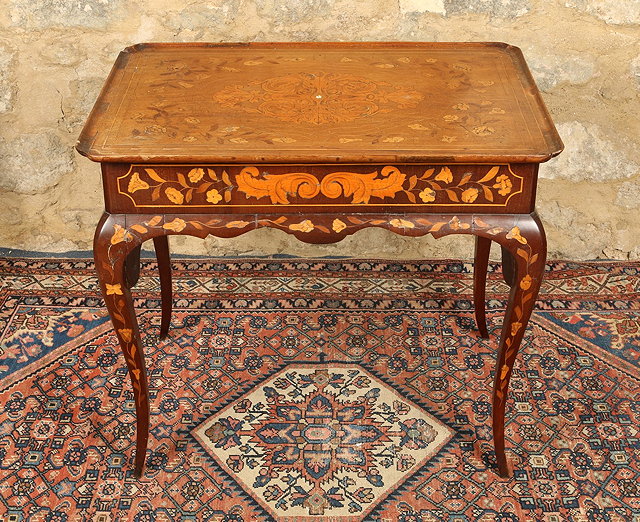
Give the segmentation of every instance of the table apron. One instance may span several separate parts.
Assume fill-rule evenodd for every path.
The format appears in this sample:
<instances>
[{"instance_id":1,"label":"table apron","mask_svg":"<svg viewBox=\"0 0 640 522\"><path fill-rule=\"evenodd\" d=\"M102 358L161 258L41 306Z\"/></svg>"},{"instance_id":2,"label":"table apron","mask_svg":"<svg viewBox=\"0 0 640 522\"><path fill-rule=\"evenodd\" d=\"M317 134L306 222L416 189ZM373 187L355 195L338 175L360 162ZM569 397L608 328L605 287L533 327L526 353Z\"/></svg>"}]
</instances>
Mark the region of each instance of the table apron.
<instances>
[{"instance_id":1,"label":"table apron","mask_svg":"<svg viewBox=\"0 0 640 522\"><path fill-rule=\"evenodd\" d=\"M449 213L528 214L534 210L538 164L532 164L378 164L263 164L247 165L225 164L144 164L102 163L106 212L134 214L166 213L179 214L287 214L352 212L365 213Z\"/></svg>"}]
</instances>

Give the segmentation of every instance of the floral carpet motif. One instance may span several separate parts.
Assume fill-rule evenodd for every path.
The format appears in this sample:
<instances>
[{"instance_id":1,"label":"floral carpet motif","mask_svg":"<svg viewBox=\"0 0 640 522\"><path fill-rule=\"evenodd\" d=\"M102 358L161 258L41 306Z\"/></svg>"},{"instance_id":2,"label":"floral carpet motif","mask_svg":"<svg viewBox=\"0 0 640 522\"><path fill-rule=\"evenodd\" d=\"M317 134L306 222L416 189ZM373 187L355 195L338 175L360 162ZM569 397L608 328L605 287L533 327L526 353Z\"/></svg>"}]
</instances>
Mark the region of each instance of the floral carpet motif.
<instances>
[{"instance_id":1,"label":"floral carpet motif","mask_svg":"<svg viewBox=\"0 0 640 522\"><path fill-rule=\"evenodd\" d=\"M196 432L203 445L227 472L272 514L284 520L294 520L303 515L331 515L336 520L349 520L354 513L365 514L400 483L419 469L452 435L453 431L395 392L388 386L360 368L333 364L325 368L290 365L204 423Z\"/></svg>"},{"instance_id":2,"label":"floral carpet motif","mask_svg":"<svg viewBox=\"0 0 640 522\"><path fill-rule=\"evenodd\" d=\"M539 300L515 366L507 408L506 445L513 476L505 480L496 475L490 423L491 379L507 290L497 265L490 265L487 305L490 339L479 338L473 321L471 265L457 262L413 262L272 260L174 260L175 309L169 338L159 341L159 290L155 262L145 261L135 295L149 375L151 426L147 464L141 481L132 476L135 434L133 397L125 364L97 290L92 263L87 259L0 259L0 521L73 522L263 521L468 522L640 522L640 263L549 263Z\"/></svg>"}]
</instances>

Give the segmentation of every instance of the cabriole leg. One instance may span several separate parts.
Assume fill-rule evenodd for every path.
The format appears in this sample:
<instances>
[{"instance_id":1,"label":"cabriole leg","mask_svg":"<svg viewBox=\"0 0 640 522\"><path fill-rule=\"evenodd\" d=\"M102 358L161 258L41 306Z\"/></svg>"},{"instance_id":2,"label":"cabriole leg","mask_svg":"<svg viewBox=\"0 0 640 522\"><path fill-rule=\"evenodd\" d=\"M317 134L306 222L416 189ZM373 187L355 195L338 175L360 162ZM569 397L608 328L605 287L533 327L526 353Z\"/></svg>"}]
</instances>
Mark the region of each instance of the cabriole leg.
<instances>
[{"instance_id":1,"label":"cabriole leg","mask_svg":"<svg viewBox=\"0 0 640 522\"><path fill-rule=\"evenodd\" d=\"M544 271L546 256L546 241L543 227L536 215L523 217L505 238L509 241L501 241L513 261L514 273L500 340L493 392L493 425L494 443L498 468L502 477L510 476L505 451L505 408L510 378L518 351L538 294Z\"/></svg>"},{"instance_id":2,"label":"cabriole leg","mask_svg":"<svg viewBox=\"0 0 640 522\"><path fill-rule=\"evenodd\" d=\"M170 254L168 242L168 236L159 236L153 238L154 246L158 264L161 292L161 308L162 312L161 316L160 339L164 339L168 334L172 312L172 280L170 258Z\"/></svg>"},{"instance_id":3,"label":"cabriole leg","mask_svg":"<svg viewBox=\"0 0 640 522\"><path fill-rule=\"evenodd\" d=\"M94 239L94 258L101 290L125 358L132 384L136 410L137 428L135 464L135 475L140 478L144 464L149 432L149 399L147 378L143 351L136 317L126 271L126 260L133 251L132 259L136 256L135 251L139 248L139 244L134 244L132 236L127 236L124 227L124 218L105 214L99 222Z\"/></svg>"},{"instance_id":4,"label":"cabriole leg","mask_svg":"<svg viewBox=\"0 0 640 522\"><path fill-rule=\"evenodd\" d=\"M486 300L486 283L491 240L485 237L475 236L475 243L474 270L474 302L475 316L477 327L482 338L489 338L486 320L485 304Z\"/></svg>"}]
</instances>

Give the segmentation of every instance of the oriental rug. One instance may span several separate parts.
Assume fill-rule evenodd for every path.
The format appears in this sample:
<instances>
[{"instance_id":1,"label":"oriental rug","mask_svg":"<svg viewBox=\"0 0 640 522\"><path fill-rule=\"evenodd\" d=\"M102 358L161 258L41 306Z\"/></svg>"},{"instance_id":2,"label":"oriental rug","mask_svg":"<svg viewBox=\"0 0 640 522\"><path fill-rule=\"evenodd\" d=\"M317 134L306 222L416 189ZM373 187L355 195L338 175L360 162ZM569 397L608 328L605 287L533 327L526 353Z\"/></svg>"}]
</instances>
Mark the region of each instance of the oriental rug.
<instances>
[{"instance_id":1,"label":"oriental rug","mask_svg":"<svg viewBox=\"0 0 640 522\"><path fill-rule=\"evenodd\" d=\"M487 303L490 339L479 338L473 318L471 264L453 261L407 262L278 259L174 260L174 314L169 338L159 341L159 285L154 261L145 260L135 294L149 374L152 416L147 466L141 481L132 476L134 449L134 407L128 374L98 291L90 259L2 258L0 266L0 521L85 521L291 521L514 522L519 521L640 522L640 263L551 263L512 378L506 430L507 452L514 474L507 480L496 475L490 425L490 403L493 367L507 290L498 265L490 265Z\"/></svg>"}]
</instances>

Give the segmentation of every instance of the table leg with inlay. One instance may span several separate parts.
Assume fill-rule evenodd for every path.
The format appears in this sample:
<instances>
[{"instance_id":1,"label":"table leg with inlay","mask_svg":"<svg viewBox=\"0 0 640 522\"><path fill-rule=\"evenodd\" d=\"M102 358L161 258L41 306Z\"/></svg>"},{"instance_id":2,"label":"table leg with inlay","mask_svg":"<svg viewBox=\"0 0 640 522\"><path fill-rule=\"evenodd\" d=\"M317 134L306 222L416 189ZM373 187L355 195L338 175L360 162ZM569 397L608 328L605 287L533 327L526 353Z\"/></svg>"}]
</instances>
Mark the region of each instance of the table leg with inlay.
<instances>
[{"instance_id":1,"label":"table leg with inlay","mask_svg":"<svg viewBox=\"0 0 640 522\"><path fill-rule=\"evenodd\" d=\"M161 323L159 336L162 340L167 336L169 331L172 312L172 280L169 245L167 236L159 236L153 238L154 248L156 253L161 291Z\"/></svg>"},{"instance_id":2,"label":"table leg with inlay","mask_svg":"<svg viewBox=\"0 0 640 522\"><path fill-rule=\"evenodd\" d=\"M486 320L486 283L491 240L486 238L476 236L475 241L475 248L473 274L473 297L476 325L482 338L489 338Z\"/></svg>"}]
</instances>

